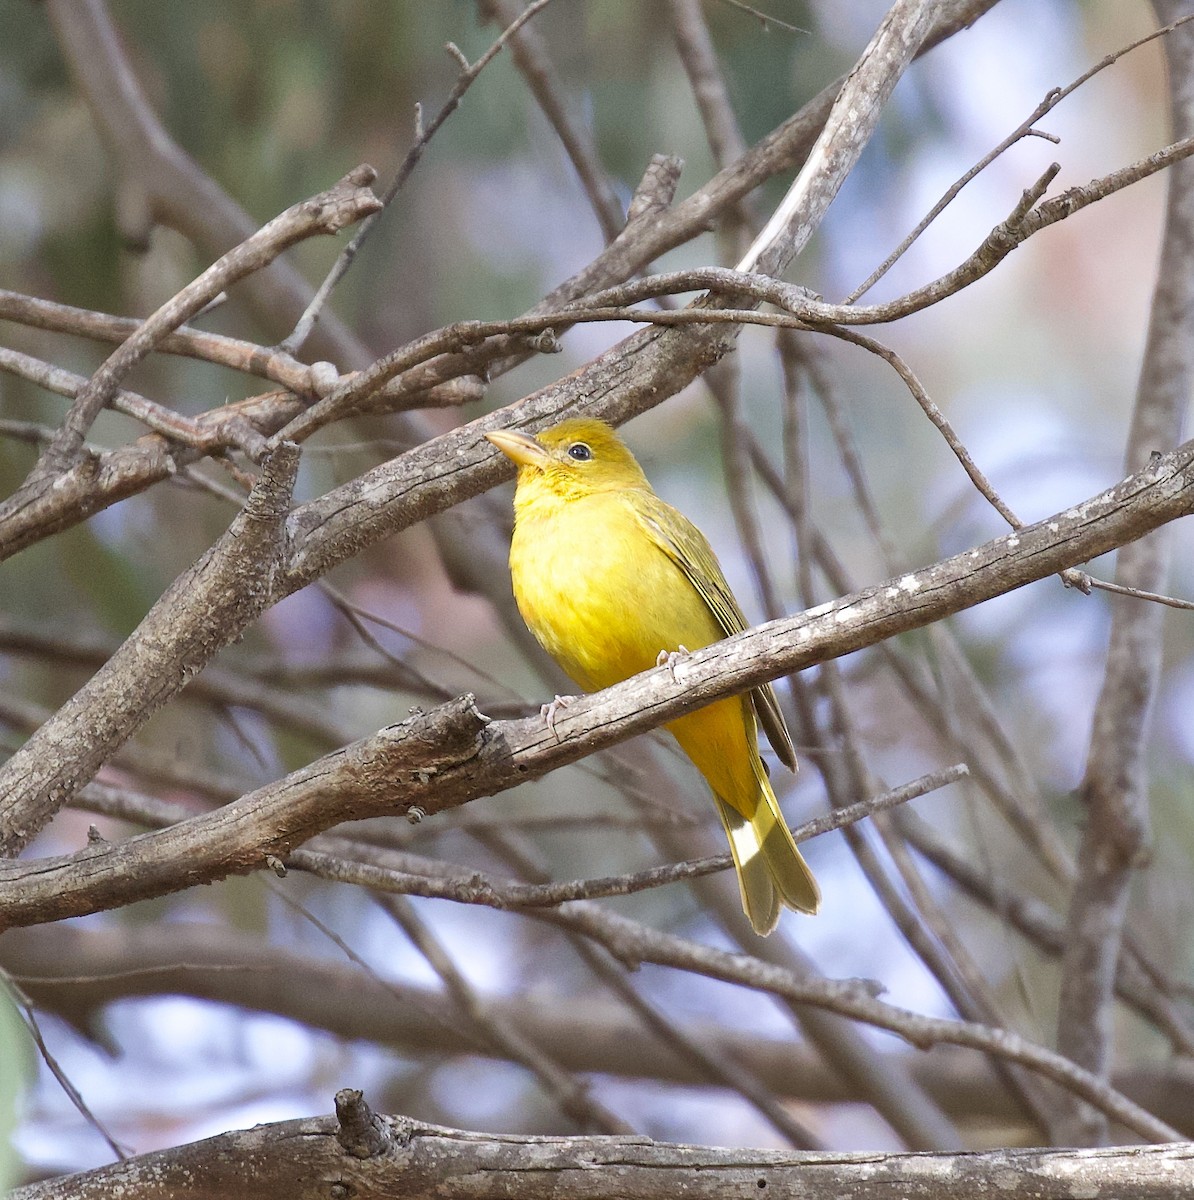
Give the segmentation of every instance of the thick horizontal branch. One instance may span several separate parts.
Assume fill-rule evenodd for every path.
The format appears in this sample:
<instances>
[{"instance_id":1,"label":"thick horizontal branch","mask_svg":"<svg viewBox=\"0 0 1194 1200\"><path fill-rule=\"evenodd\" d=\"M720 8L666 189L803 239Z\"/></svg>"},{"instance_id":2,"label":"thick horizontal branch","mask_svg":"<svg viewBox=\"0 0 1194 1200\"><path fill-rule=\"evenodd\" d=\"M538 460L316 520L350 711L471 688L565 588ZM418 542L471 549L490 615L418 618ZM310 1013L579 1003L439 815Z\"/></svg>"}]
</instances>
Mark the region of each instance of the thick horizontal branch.
<instances>
[{"instance_id":1,"label":"thick horizontal branch","mask_svg":"<svg viewBox=\"0 0 1194 1200\"><path fill-rule=\"evenodd\" d=\"M90 846L72 857L0 865L0 922L17 926L91 912L263 866L267 855L279 855L343 819L419 808L431 814L513 787L717 699L924 625L1103 553L1194 510L1194 442L1189 442L1112 488L1064 512L933 565L788 618L770 622L697 652L672 667L658 668L565 707L550 730L539 717L483 724L468 702L457 701L365 739L223 809L119 844ZM425 721L463 722L455 753L417 736ZM374 770L366 793L362 765L383 766L395 744L426 746L425 757L404 759L402 771Z\"/></svg>"},{"instance_id":2,"label":"thick horizontal branch","mask_svg":"<svg viewBox=\"0 0 1194 1200\"><path fill-rule=\"evenodd\" d=\"M257 1126L17 1190L11 1200L105 1200L114 1195L170 1200L219 1200L244 1193L247 1178L258 1200L322 1200L337 1194L365 1199L401 1195L407 1200L539 1200L654 1200L682 1195L691 1200L778 1195L813 1200L839 1200L843 1196L897 1196L912 1200L955 1200L960 1196L996 1195L1007 1200L1072 1200L1076 1195L1121 1200L1175 1200L1188 1194L1194 1154L1191 1144L1091 1150L1007 1150L954 1154L840 1154L721 1149L654 1142L638 1137L521 1137L468 1133L396 1117L376 1117L361 1103L362 1120L317 1118Z\"/></svg>"},{"instance_id":3,"label":"thick horizontal branch","mask_svg":"<svg viewBox=\"0 0 1194 1200\"><path fill-rule=\"evenodd\" d=\"M434 758L443 763L475 753L487 721L467 696L329 756L275 784L271 784L199 817L177 804L92 781L76 800L82 809L167 831L165 835L115 844L115 858L104 854L105 872L97 877L96 846L63 862L87 860L88 882L73 891L71 903L121 905L280 862L291 868L389 893L444 899L507 910L558 905L573 899L621 895L692 879L730 868L729 854L668 864L627 875L539 884L489 875L392 848L332 835L314 836L343 821L393 814L393 784L435 773ZM792 833L799 842L947 785L967 772L957 765L876 797L795 826ZM44 874L45 861L26 864L31 887L25 894L25 923L34 923L39 908L51 920L63 915L59 876ZM176 867L185 859L186 873Z\"/></svg>"},{"instance_id":4,"label":"thick horizontal branch","mask_svg":"<svg viewBox=\"0 0 1194 1200\"><path fill-rule=\"evenodd\" d=\"M476 756L486 721L468 698L446 704L353 744L217 810L117 843L95 842L76 855L0 864L0 929L96 911L263 868L328 827L344 821L401 812L406 787L433 779L439 770ZM22 900L11 907L3 897L22 895Z\"/></svg>"}]
</instances>

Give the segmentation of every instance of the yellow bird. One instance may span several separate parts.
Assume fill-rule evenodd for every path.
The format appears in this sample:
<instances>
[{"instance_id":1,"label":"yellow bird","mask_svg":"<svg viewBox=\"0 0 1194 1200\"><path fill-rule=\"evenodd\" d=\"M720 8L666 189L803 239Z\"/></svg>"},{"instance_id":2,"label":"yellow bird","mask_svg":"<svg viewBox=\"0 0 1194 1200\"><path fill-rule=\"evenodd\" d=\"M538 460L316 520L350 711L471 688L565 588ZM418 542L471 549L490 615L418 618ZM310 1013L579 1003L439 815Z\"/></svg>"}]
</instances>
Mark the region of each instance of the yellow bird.
<instances>
[{"instance_id":1,"label":"yellow bird","mask_svg":"<svg viewBox=\"0 0 1194 1200\"><path fill-rule=\"evenodd\" d=\"M699 649L747 627L708 541L689 520L655 494L636 460L609 424L592 419L569 419L535 437L509 430L484 435L518 466L510 565L515 599L528 628L560 666L585 691L601 690L658 664L666 654ZM794 749L771 685L742 696L724 698L666 725L710 785L736 867L744 910L757 934L766 935L777 926L781 905L812 914L819 908L820 892L786 825L758 751L756 718L784 763L796 770Z\"/></svg>"}]
</instances>

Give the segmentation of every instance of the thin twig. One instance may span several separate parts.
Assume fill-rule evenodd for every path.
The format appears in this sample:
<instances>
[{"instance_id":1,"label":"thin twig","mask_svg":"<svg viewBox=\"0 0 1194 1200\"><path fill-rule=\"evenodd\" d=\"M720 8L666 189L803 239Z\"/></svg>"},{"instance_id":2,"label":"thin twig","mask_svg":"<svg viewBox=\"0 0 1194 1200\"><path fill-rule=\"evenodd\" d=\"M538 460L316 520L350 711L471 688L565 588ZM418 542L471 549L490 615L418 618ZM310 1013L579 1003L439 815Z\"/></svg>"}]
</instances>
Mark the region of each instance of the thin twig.
<instances>
[{"instance_id":1,"label":"thin twig","mask_svg":"<svg viewBox=\"0 0 1194 1200\"><path fill-rule=\"evenodd\" d=\"M874 339L852 330L841 329L830 331L833 335L862 348L886 361L899 376L928 419L936 427L978 491L1004 519L1012 529L1020 529L1023 523L1001 497L978 466L944 414L932 400L907 363L893 350Z\"/></svg>"},{"instance_id":2,"label":"thin twig","mask_svg":"<svg viewBox=\"0 0 1194 1200\"><path fill-rule=\"evenodd\" d=\"M623 228L625 221L622 205L602 165L595 145L587 130L570 118L562 94L562 84L549 55L546 43L533 26L517 27L525 22L510 0L478 0L482 13L517 31L509 36L511 54L531 93L555 131L573 166L607 243L612 242Z\"/></svg>"},{"instance_id":3,"label":"thin twig","mask_svg":"<svg viewBox=\"0 0 1194 1200\"><path fill-rule=\"evenodd\" d=\"M1182 1141L1182 1135L1123 1096L1111 1086L1060 1055L1032 1043L1011 1032L971 1022L928 1017L879 1001L865 981L835 981L798 977L792 972L757 959L705 946L642 926L588 901L576 901L558 907L527 910L544 921L594 937L625 963L652 962L769 992L885 1029L923 1048L942 1043L961 1045L989 1053L1043 1075L1151 1141ZM407 895L417 887L423 895L453 898L470 896L482 903L489 881L475 871L423 878L307 851L295 854L304 868L329 879Z\"/></svg>"},{"instance_id":4,"label":"thin twig","mask_svg":"<svg viewBox=\"0 0 1194 1200\"><path fill-rule=\"evenodd\" d=\"M155 346L155 352L189 357L221 365L240 372L265 378L300 395L319 395L325 390L318 364L309 365L273 348L183 325L166 336ZM141 324L138 320L71 306L6 290L0 288L0 318L29 327L119 344L135 333Z\"/></svg>"},{"instance_id":5,"label":"thin twig","mask_svg":"<svg viewBox=\"0 0 1194 1200\"><path fill-rule=\"evenodd\" d=\"M380 204L368 187L375 174L370 167L357 167L331 188L286 210L221 258L159 308L100 366L76 397L53 443L46 449L29 480L7 504L0 507L0 521L14 504L28 504L28 493L74 464L86 435L99 412L113 399L124 377L155 348L158 343L232 283L267 266L291 245L319 234L333 234L377 210Z\"/></svg>"},{"instance_id":6,"label":"thin twig","mask_svg":"<svg viewBox=\"0 0 1194 1200\"><path fill-rule=\"evenodd\" d=\"M1079 873L1069 906L1058 1010L1058 1048L1095 1074L1107 1076L1113 1056L1112 1012L1116 971L1122 952L1131 886L1149 854L1150 789L1147 747L1153 701L1159 687L1164 629L1162 608L1115 599L1104 679L1094 713L1081 794L1088 813L1078 854ZM1129 470L1181 437L1194 371L1194 230L1194 168L1184 163L1167 176L1169 202L1148 334L1124 457ZM1116 583L1156 594L1164 588L1172 551L1168 534L1161 532L1120 548L1116 561ZM1193 69L1194 27L1187 25L1163 43L1169 72L1171 117L1176 134L1194 134ZM1062 1136L1076 1144L1102 1144L1110 1137L1106 1116L1074 1103L1063 1112ZM1179 7L1168 0L1156 0L1156 11L1172 17Z\"/></svg>"},{"instance_id":7,"label":"thin twig","mask_svg":"<svg viewBox=\"0 0 1194 1200\"><path fill-rule=\"evenodd\" d=\"M325 581L320 581L320 589L352 625L354 629L366 644L430 694L446 699L453 693L432 681L405 661L394 655L364 627L365 622L380 626L463 668L495 689L498 694L526 705L530 702L502 681L482 669L474 662L448 648L431 641L377 613L351 600L339 590Z\"/></svg>"},{"instance_id":8,"label":"thin twig","mask_svg":"<svg viewBox=\"0 0 1194 1200\"><path fill-rule=\"evenodd\" d=\"M115 392L107 406L171 440L203 453L209 453L230 444L254 453L260 453L260 445L264 440L247 425L240 431L220 430L214 424L183 416L134 392L121 389ZM74 399L88 384L87 378L17 351L0 346L0 369L27 380L53 393ZM236 432L249 435L240 441L235 440Z\"/></svg>"},{"instance_id":9,"label":"thin twig","mask_svg":"<svg viewBox=\"0 0 1194 1200\"><path fill-rule=\"evenodd\" d=\"M1194 610L1194 601L1179 598L1099 579L1086 575L1086 580L1091 588L1138 599L1185 611Z\"/></svg>"},{"instance_id":10,"label":"thin twig","mask_svg":"<svg viewBox=\"0 0 1194 1200\"><path fill-rule=\"evenodd\" d=\"M793 33L810 34L809 30L781 19L775 15L767 12L747 3L743 0L717 0L728 7L742 12L758 20L765 31L769 31L771 26Z\"/></svg>"},{"instance_id":11,"label":"thin twig","mask_svg":"<svg viewBox=\"0 0 1194 1200\"><path fill-rule=\"evenodd\" d=\"M1035 123L1051 111L1064 99L1094 76L1130 52L1172 31L1186 22L1194 19L1193 15L1184 17L1148 34L1109 54L1065 87L1052 89L1028 117L1010 134L953 184L947 190L930 211L872 274L842 300L842 304L852 304L876 284L970 182L1008 149L1026 136L1039 136L1058 143L1060 139L1035 129Z\"/></svg>"},{"instance_id":12,"label":"thin twig","mask_svg":"<svg viewBox=\"0 0 1194 1200\"><path fill-rule=\"evenodd\" d=\"M454 1014L444 1014L442 1003L431 1001L415 989L392 982L376 970L343 938L331 927L292 895L276 880L265 878L266 887L278 900L314 928L341 951L345 957L367 975L374 984L395 999L400 1018L406 1016L407 1006L412 1004L433 1024L460 1036L472 1044L472 1049L485 1050L485 1042L467 1028L467 1024L454 1019Z\"/></svg>"},{"instance_id":13,"label":"thin twig","mask_svg":"<svg viewBox=\"0 0 1194 1200\"><path fill-rule=\"evenodd\" d=\"M821 1149L821 1142L789 1109L757 1074L737 1056L724 1054L708 1039L695 1038L663 1008L645 997L635 985L631 973L601 946L568 930L562 930L572 948L598 980L628 1007L645 1028L682 1060L694 1064L699 1074L708 1081L734 1090L756 1108L793 1146L810 1150ZM491 830L477 837L482 845L499 856L530 882L549 883L550 875L532 856L527 839L508 830Z\"/></svg>"},{"instance_id":14,"label":"thin twig","mask_svg":"<svg viewBox=\"0 0 1194 1200\"><path fill-rule=\"evenodd\" d=\"M46 1044L32 1003L10 974L0 966L0 985L7 993L13 1005L19 1012L29 1035L36 1047L40 1057L80 1116L102 1137L118 1161L125 1160L129 1152L115 1140L106 1127L92 1111Z\"/></svg>"},{"instance_id":15,"label":"thin twig","mask_svg":"<svg viewBox=\"0 0 1194 1200\"><path fill-rule=\"evenodd\" d=\"M483 1001L426 922L420 919L412 904L403 896L383 895L377 897L378 905L393 918L444 985L449 995L479 1038L528 1070L558 1107L582 1129L611 1134L634 1133L632 1126L612 1112L591 1094L588 1086L556 1061Z\"/></svg>"},{"instance_id":16,"label":"thin twig","mask_svg":"<svg viewBox=\"0 0 1194 1200\"><path fill-rule=\"evenodd\" d=\"M342 252L310 301L292 331L279 346L279 350L295 355L301 350L319 318L331 294L351 265L376 220L387 209L419 162L430 141L438 130L459 105L464 95L478 76L512 36L552 0L534 0L473 65L462 63L463 68L447 99L430 123L425 124L419 120L415 139L393 179L383 195L377 210L365 218L357 232ZM449 43L449 52L457 48Z\"/></svg>"},{"instance_id":17,"label":"thin twig","mask_svg":"<svg viewBox=\"0 0 1194 1200\"><path fill-rule=\"evenodd\" d=\"M287 858L288 865L322 875L331 870L344 882L356 871L384 871L388 884L382 889L390 893L442 899L512 911L557 907L570 902L630 895L678 882L686 882L728 870L733 864L728 853L670 864L624 875L534 884L498 879L474 871L466 879L439 864L404 852L383 851L331 835L320 838L320 851L296 851ZM793 836L799 843L834 829L851 827L854 823L955 782L967 774L966 766L959 764L915 780L906 785L794 827Z\"/></svg>"}]
</instances>

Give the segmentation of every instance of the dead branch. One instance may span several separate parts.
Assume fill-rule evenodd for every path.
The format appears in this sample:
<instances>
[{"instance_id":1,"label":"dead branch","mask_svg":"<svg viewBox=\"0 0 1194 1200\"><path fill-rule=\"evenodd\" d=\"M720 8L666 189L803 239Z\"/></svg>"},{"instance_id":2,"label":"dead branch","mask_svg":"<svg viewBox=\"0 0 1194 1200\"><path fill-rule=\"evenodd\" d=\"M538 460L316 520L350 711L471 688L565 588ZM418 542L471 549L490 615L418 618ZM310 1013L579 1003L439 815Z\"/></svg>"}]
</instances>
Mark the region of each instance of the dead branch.
<instances>
[{"instance_id":1,"label":"dead branch","mask_svg":"<svg viewBox=\"0 0 1194 1200\"><path fill-rule=\"evenodd\" d=\"M571 704L549 730L540 719L495 723L483 733L480 748L447 764L432 752L427 763L410 763L411 779L375 778L374 798L395 813L417 806L429 814L513 786L727 695L932 622L1121 545L1194 510L1194 443L1187 443L1111 489L1064 512L936 564L795 616L767 623L691 655L673 670L664 666ZM1 819L7 845L20 847L148 715L132 680L145 635L135 632L99 675L0 770ZM187 675L214 654L205 609L192 607L200 582L235 617L250 600L240 593L242 561L222 542L152 610L145 623L187 627L182 614L190 611L190 635L151 643L157 649L155 708L182 689ZM300 798L318 809L349 778L359 788L355 764L384 751L392 738L406 738L412 728L399 725L265 789L266 811L280 814ZM68 859L36 873L45 890L35 904L25 863L0 866L0 909L11 924L25 923L17 914L42 913L35 921L68 915L81 881ZM233 849L238 869L253 869L266 853L285 852L293 829L288 821L251 845L214 845L202 835L186 843L189 852L214 854L218 862ZM126 848L163 836L150 834L119 847L89 847L87 855L112 855L128 869L113 897L135 879L146 882L146 864ZM281 563L262 580L259 561L250 558L259 587L251 602L262 607L285 586L287 571ZM102 692L104 726L91 728L80 746L74 713ZM160 863L155 886L174 891L179 877ZM441 720L468 711L471 700L435 711ZM248 538L232 535L228 544L240 555ZM280 518L275 511L261 529L268 535ZM102 877L88 872L84 894ZM40 754L45 744L57 747L54 755ZM479 733L474 724L465 726L471 740ZM423 781L418 771L434 767Z\"/></svg>"},{"instance_id":2,"label":"dead branch","mask_svg":"<svg viewBox=\"0 0 1194 1200\"><path fill-rule=\"evenodd\" d=\"M241 1191L248 1177L261 1200L325 1200L331 1188L363 1199L399 1195L415 1200L496 1200L516 1194L524 1200L565 1196L581 1200L650 1200L682 1194L696 1198L758 1197L761 1193L800 1196L810 1200L892 1195L925 1200L953 1200L960 1195L997 1194L1010 1200L1072 1200L1076 1185L1092 1195L1116 1196L1117 1200L1176 1200L1187 1193L1194 1152L1189 1144L1107 1150L1008 1150L959 1154L820 1154L722 1150L653 1142L643 1138L496 1137L431 1126L402 1117L377 1118L355 1092L356 1105L338 1101L342 1121L327 1116L260 1126L16 1190L11 1200L105 1200L114 1193L165 1200L218 1200ZM348 1126L372 1131L367 1141L345 1135Z\"/></svg>"}]
</instances>

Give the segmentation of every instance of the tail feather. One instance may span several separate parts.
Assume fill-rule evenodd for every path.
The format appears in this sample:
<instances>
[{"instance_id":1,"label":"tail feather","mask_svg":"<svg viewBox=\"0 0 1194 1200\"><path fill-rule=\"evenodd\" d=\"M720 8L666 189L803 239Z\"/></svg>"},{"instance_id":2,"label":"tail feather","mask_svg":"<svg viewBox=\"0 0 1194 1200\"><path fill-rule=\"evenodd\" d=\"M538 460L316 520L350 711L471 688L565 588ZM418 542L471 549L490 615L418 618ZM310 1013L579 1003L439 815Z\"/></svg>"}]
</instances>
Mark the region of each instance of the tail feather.
<instances>
[{"instance_id":1,"label":"tail feather","mask_svg":"<svg viewBox=\"0 0 1194 1200\"><path fill-rule=\"evenodd\" d=\"M743 908L755 932L761 936L769 934L777 925L781 908L780 898L765 860L761 855L759 840L752 824L719 797L715 797L717 810L727 835L739 885Z\"/></svg>"},{"instance_id":2,"label":"tail feather","mask_svg":"<svg viewBox=\"0 0 1194 1200\"><path fill-rule=\"evenodd\" d=\"M814 915L819 909L820 892L812 873L800 853L785 822L773 793L764 776L760 780L760 800L753 815L748 819L719 797L715 797L718 812L727 834L736 869L744 911L756 933L766 935L777 926L781 906Z\"/></svg>"},{"instance_id":3,"label":"tail feather","mask_svg":"<svg viewBox=\"0 0 1194 1200\"><path fill-rule=\"evenodd\" d=\"M785 821L776 799L769 785L765 784L762 789L764 803L759 805L752 820L752 826L760 840L762 857L767 866L783 904L792 909L811 915L818 913L821 898L819 888L811 871L800 852Z\"/></svg>"}]
</instances>

